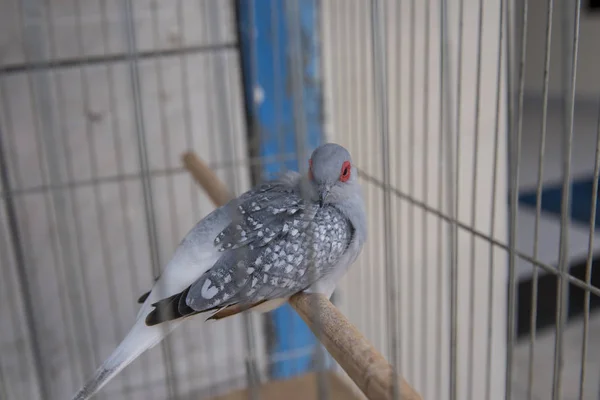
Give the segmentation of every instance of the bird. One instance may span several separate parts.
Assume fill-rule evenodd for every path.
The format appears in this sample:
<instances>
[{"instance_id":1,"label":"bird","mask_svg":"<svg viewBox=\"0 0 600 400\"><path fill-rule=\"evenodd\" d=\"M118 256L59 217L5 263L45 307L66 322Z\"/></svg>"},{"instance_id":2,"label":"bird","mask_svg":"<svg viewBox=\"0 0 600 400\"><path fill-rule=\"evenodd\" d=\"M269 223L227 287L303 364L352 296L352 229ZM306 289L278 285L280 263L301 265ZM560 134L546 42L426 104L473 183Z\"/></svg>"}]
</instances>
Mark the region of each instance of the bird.
<instances>
[{"instance_id":1,"label":"bird","mask_svg":"<svg viewBox=\"0 0 600 400\"><path fill-rule=\"evenodd\" d=\"M288 171L271 180L261 183L205 216L184 237L150 291L139 298L140 307L134 325L113 352L98 368L93 375L74 396L72 400L88 400L121 371L143 353L156 345L184 321L198 314L207 316L206 321L223 319L246 311L262 313L271 311L282 305L293 295L301 292L322 294L330 299L340 279L357 259L367 239L367 222L365 208L356 169L348 150L336 143L326 143L317 147L309 157L307 173Z\"/></svg>"}]
</instances>

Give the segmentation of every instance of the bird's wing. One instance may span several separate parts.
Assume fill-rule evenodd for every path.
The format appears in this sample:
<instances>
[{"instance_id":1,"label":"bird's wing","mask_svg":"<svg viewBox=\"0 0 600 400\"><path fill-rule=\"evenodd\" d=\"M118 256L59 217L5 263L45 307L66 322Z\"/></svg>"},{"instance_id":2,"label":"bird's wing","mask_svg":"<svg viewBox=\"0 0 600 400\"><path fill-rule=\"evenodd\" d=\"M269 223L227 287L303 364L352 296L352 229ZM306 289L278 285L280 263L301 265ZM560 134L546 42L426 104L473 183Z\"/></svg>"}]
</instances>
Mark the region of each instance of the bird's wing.
<instances>
[{"instance_id":1,"label":"bird's wing","mask_svg":"<svg viewBox=\"0 0 600 400\"><path fill-rule=\"evenodd\" d=\"M223 255L214 244L214 238L233 221L240 219L239 207L246 204L249 199L271 192L286 192L297 186L300 176L297 172L289 171L277 179L265 182L233 199L223 206L216 209L196 224L181 241L172 258L151 290L141 296L137 301L144 305L139 309L138 318L145 317L152 308L152 304L162 299L176 295L189 286L212 266Z\"/></svg>"},{"instance_id":2,"label":"bird's wing","mask_svg":"<svg viewBox=\"0 0 600 400\"><path fill-rule=\"evenodd\" d=\"M293 189L272 187L247 197L239 205L240 218L229 225L215 238L215 244L223 254L213 266L189 287L180 293L154 304L156 308L146 319L147 324L154 324L199 313L213 311L220 319L222 314L233 315L232 307L239 312L273 299L286 298L307 288L313 283L328 274L344 253L353 236L353 228L347 219L334 207L321 208L304 200Z\"/></svg>"}]
</instances>

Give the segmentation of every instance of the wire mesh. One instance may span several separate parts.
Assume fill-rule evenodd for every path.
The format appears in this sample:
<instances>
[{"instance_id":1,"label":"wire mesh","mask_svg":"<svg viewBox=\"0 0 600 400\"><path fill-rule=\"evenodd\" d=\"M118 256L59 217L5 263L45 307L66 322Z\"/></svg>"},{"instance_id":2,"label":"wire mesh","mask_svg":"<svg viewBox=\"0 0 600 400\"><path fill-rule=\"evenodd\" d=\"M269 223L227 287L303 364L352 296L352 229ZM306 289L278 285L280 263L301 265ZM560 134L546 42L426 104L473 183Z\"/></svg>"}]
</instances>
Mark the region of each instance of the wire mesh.
<instances>
[{"instance_id":1,"label":"wire mesh","mask_svg":"<svg viewBox=\"0 0 600 400\"><path fill-rule=\"evenodd\" d=\"M369 239L354 267L341 279L335 303L426 399L599 399L598 311L600 292L595 262L598 178L600 174L600 109L597 96L597 27L583 2L460 0L326 0L318 1L326 139L346 146L359 169L368 217ZM289 85L275 87L278 147L274 156L257 157L255 149L261 126L247 126L244 96L243 75L257 83L258 51L252 48L251 70L242 70L234 3L211 0L169 2L129 0L62 1L6 0L0 18L0 262L1 268L0 397L10 399L67 399L126 334L138 309L134 300L153 284L185 233L214 207L180 165L180 153L193 148L238 196L250 187L256 167L298 160L302 172L308 157L302 67L304 61L300 1L283 1L290 49L283 55L276 50L272 61L274 82L281 82L280 58L289 60ZM271 334L262 317L245 314L208 325L194 317L166 339L160 350L149 351L112 381L97 398L211 398L238 388L250 388L248 398L257 399L274 363L314 353L311 347L275 354L269 353ZM293 98L297 153L285 152L282 100L288 93ZM319 372L315 399L337 398L323 372L328 368L320 346L313 369ZM268 31L275 50L284 36L273 10Z\"/></svg>"}]
</instances>

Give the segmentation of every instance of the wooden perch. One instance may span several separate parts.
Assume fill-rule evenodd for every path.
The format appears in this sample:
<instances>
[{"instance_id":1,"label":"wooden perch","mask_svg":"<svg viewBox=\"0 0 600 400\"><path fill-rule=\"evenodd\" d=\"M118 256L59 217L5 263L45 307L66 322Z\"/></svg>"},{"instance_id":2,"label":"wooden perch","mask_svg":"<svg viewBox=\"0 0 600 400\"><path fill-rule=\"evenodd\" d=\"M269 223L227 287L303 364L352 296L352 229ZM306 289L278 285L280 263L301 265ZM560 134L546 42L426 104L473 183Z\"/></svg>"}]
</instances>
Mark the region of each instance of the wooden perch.
<instances>
[{"instance_id":1,"label":"wooden perch","mask_svg":"<svg viewBox=\"0 0 600 400\"><path fill-rule=\"evenodd\" d=\"M393 400L392 392L393 380L393 368L385 359L344 315L323 295L300 293L289 298L290 304L317 336L328 351L365 395L372 400ZM189 152L183 155L184 165L203 188L217 206L223 205L230 200L231 196L225 186L203 161L199 159L194 153ZM397 382L399 395L401 400L421 400L420 395L400 376ZM318 323L319 332L315 331Z\"/></svg>"},{"instance_id":2,"label":"wooden perch","mask_svg":"<svg viewBox=\"0 0 600 400\"><path fill-rule=\"evenodd\" d=\"M205 190L207 194L215 205L221 206L228 202L231 198L231 196L225 185L207 165L192 152L187 152L182 155L182 160L185 167L191 174L199 185Z\"/></svg>"}]
</instances>

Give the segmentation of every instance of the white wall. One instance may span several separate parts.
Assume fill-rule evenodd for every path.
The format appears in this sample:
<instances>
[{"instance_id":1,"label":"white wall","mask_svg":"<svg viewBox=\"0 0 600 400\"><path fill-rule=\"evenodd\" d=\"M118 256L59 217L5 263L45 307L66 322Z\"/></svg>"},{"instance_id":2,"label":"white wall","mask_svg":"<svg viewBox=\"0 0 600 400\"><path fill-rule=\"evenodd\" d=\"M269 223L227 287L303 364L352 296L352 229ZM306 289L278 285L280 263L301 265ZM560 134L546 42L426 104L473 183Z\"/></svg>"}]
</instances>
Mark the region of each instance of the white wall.
<instances>
[{"instance_id":1,"label":"white wall","mask_svg":"<svg viewBox=\"0 0 600 400\"><path fill-rule=\"evenodd\" d=\"M390 335L386 329L386 284L384 270L384 246L393 246L399 311L397 320L387 322L397 324L401 346L400 371L421 393L423 398L448 399L449 361L449 257L446 222L441 222L441 236L438 232L440 217L394 196L392 215L382 215L382 189L363 180L369 218L369 241L354 269L346 277L339 296L344 311L358 327L388 357ZM401 2L401 10L396 9L397 2L381 2L386 4L389 114L391 169L393 184L402 193L446 215L450 213L447 200L447 175L437 167L448 168L447 144L440 144L439 119L440 76L439 12L437 2ZM507 244L506 158L505 109L501 106L498 148L494 147L499 16L498 1L484 1L484 29L482 39L481 91L478 149L474 149L475 96L478 11L478 0L465 0L460 114L461 118L458 202L459 221L471 226L471 211L475 210L475 230L490 235L490 207L492 200L496 202L494 239ZM370 2L338 0L323 1L324 56L328 129L330 139L347 145L359 167L381 180L381 148L376 111L374 107ZM469 383L474 399L485 399L486 376L491 376L491 399L504 399L504 390L506 339L505 335L507 256L505 251L496 249L492 255L493 269L490 263L490 246L487 241L477 238L474 242L474 264L471 264L471 235L461 229L458 239L458 399L467 399ZM452 94L456 96L458 1L450 1L449 36L452 65ZM430 32L428 87L424 86L426 29ZM385 238L384 219L391 219L394 227L393 238ZM494 168L498 170L496 198L492 199L492 177ZM425 4L431 4L431 21L425 21ZM468 379L470 350L472 350L472 382ZM429 98L429 109L424 116L424 98ZM493 166L494 150L499 152L497 165ZM486 350L491 348L491 360L488 368ZM500 102L506 101L503 81ZM488 301L489 289L493 290L491 306ZM469 309L471 294L474 301L474 310ZM456 121L456 108L452 108L452 120ZM476 202L472 196L473 184L476 188ZM488 336L488 318L493 322ZM415 5L414 18L410 9L411 3ZM476 153L478 157L475 167L473 157Z\"/></svg>"},{"instance_id":2,"label":"white wall","mask_svg":"<svg viewBox=\"0 0 600 400\"><path fill-rule=\"evenodd\" d=\"M56 68L36 82L34 73L17 72L0 76L0 130L9 154L9 169L21 230L38 335L49 399L68 399L124 336L138 311L137 298L153 285L139 167L130 71L125 61L89 65ZM182 236L214 206L181 168L180 154L190 148L214 166L220 176L238 193L249 186L248 168L242 163L233 168L222 167L247 157L238 57L234 47L215 51L199 51L184 57L147 58L139 62L143 117L147 138L161 265L166 263ZM40 29L40 36L34 39L52 61L123 54L127 45L123 20L123 1L80 1L82 30L78 33L75 0L36 2L50 5L47 16L31 21L27 28ZM190 322L170 336L177 385L180 395L238 379L245 385L243 326L239 317L219 324L204 326L201 318ZM230 44L235 41L233 11L229 2L183 1L183 26L177 20L177 2L135 1L134 8L138 49L145 51L193 46ZM0 206L0 262L4 279L0 279L0 336L2 383L12 399L36 399L35 382L31 365L25 361L28 347L21 299L16 290L16 267L10 248L4 204ZM125 388L129 398L160 399L167 398L161 349L157 347L135 362L106 387L104 398L122 397ZM19 0L0 1L0 65L26 64ZM46 170L52 161L58 162L58 176L52 181ZM104 42L102 4L106 3L107 42ZM185 126L185 107L190 107L191 127ZM51 100L34 103L46 90ZM153 25L153 3L158 15L156 31ZM79 53L78 38L83 39L84 55ZM67 174L67 159L71 162L72 177ZM81 279L88 288L84 298ZM184 78L184 64L189 78Z\"/></svg>"}]
</instances>

